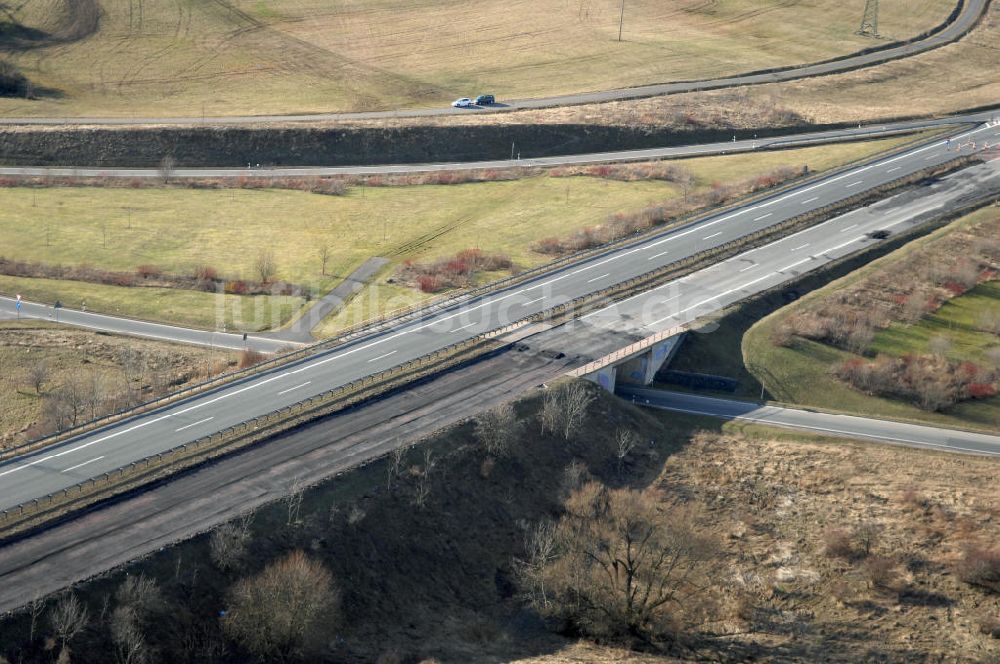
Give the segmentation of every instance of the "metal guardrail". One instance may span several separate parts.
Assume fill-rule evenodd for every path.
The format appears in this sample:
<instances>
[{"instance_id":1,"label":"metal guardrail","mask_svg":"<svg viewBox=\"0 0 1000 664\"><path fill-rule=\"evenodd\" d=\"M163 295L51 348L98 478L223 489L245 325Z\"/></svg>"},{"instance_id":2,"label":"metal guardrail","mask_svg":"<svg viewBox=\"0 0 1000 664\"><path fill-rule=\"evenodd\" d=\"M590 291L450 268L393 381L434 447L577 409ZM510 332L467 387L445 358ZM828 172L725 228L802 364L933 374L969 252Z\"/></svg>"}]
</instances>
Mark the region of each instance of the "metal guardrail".
<instances>
[{"instance_id":1,"label":"metal guardrail","mask_svg":"<svg viewBox=\"0 0 1000 664\"><path fill-rule=\"evenodd\" d=\"M666 225L652 228L645 232L622 238L597 247L572 253L526 271L459 293L447 294L431 300L381 314L378 318L356 324L343 330L336 336L273 358L245 369L229 372L141 404L99 417L66 430L16 446L0 450L0 462L82 435L108 425L142 415L220 386L252 377L276 367L286 365L382 331L388 327L415 320L459 304L469 302L492 293L558 270L571 264L597 257L644 242L666 232L673 232L718 214L719 210L699 210L680 216ZM885 150L858 162L805 177L795 178L777 187L739 197L726 207L734 208L780 195L792 189L854 169L903 152L925 141L917 140Z\"/></svg>"},{"instance_id":2,"label":"metal guardrail","mask_svg":"<svg viewBox=\"0 0 1000 664\"><path fill-rule=\"evenodd\" d=\"M0 534L8 536L17 531L28 529L46 520L80 509L114 494L171 474L278 434L306 422L328 415L455 363L478 356L477 346L510 333L532 322L579 314L589 306L602 305L657 280L728 253L745 250L749 246L842 209L937 173L951 171L972 160L968 157L961 158L922 170L873 189L823 207L649 271L625 281L588 294L420 357L220 431L143 459L52 494L0 511ZM576 376L596 370L683 330L686 326L678 326L650 336L612 354L591 362L573 372Z\"/></svg>"}]
</instances>

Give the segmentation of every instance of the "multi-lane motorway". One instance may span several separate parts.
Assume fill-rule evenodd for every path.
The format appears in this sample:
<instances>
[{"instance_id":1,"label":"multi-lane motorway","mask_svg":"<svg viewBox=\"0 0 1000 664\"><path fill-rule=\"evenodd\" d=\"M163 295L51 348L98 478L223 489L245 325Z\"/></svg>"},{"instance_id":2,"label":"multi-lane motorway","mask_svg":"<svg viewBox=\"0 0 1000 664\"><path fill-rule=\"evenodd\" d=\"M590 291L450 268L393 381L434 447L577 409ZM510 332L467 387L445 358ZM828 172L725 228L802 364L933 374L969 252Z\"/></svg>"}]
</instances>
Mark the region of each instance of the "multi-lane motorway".
<instances>
[{"instance_id":1,"label":"multi-lane motorway","mask_svg":"<svg viewBox=\"0 0 1000 664\"><path fill-rule=\"evenodd\" d=\"M184 178L264 176L268 177L390 174L434 171L473 170L511 167L511 163L542 167L659 159L780 149L894 135L904 132L969 125L990 121L995 113L974 113L930 120L894 122L876 126L811 132L774 138L741 140L676 147L574 155L534 159L524 162L496 161L373 166L257 169L204 168L178 169L172 176ZM15 298L0 296L0 316L42 319L119 334L233 350L248 348L264 352L274 352L294 344L288 341L290 335L281 333L250 334L245 340L241 331L227 331L220 326L214 330L189 328L85 311L78 302L62 302L63 307L57 312L51 305L24 301L18 313ZM60 177L162 177L158 169L111 169L44 167L0 167L0 175ZM311 309L304 314L306 321L298 327L307 328L318 323L317 309Z\"/></svg>"},{"instance_id":2,"label":"multi-lane motorway","mask_svg":"<svg viewBox=\"0 0 1000 664\"><path fill-rule=\"evenodd\" d=\"M116 125L156 125L245 124L265 122L303 122L382 119L408 117L424 117L533 109L623 100L724 88L782 82L849 71L915 55L954 42L971 30L984 14L989 4L988 0L965 0L953 21L934 34L919 40L825 62L790 67L775 71L738 75L724 78L670 83L522 100L507 100L501 105L486 108L456 109L449 107L368 112L273 115L269 116L177 117L144 117L122 118L92 117L27 118L0 118L0 124L65 125L69 124Z\"/></svg>"},{"instance_id":3,"label":"multi-lane motorway","mask_svg":"<svg viewBox=\"0 0 1000 664\"><path fill-rule=\"evenodd\" d=\"M5 508L63 488L153 454L418 357L435 350L631 278L713 246L717 246L801 214L850 197L922 169L950 160L960 151L968 152L1000 139L1000 126L981 125L953 138L937 140L896 155L812 183L600 255L491 294L373 334L291 366L280 368L164 409L0 465L0 508ZM632 326L651 332L695 319L713 298L718 303L779 281L796 271L804 271L827 254L848 251L870 241L865 232L883 224L877 217L827 230L814 230L815 235L790 237L761 249L745 263L725 263L719 274L726 279L737 278L738 283L717 289L709 298L694 292L694 301L678 286L650 293L594 315L594 324L611 326L629 306L639 306L639 311L629 311ZM995 164L976 169L975 177L989 179L1000 177Z\"/></svg>"}]
</instances>

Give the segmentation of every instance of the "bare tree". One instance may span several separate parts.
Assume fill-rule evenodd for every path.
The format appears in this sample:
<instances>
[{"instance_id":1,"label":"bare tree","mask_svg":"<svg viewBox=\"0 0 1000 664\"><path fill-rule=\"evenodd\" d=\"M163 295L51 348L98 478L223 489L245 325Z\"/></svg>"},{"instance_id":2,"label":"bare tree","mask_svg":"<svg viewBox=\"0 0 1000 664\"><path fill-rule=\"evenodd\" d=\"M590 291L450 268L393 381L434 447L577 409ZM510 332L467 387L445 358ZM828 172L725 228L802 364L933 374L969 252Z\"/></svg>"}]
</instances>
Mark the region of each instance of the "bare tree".
<instances>
[{"instance_id":1,"label":"bare tree","mask_svg":"<svg viewBox=\"0 0 1000 664\"><path fill-rule=\"evenodd\" d=\"M129 606L117 606L112 613L110 624L111 637L113 642L115 659L118 664L141 664L147 660L148 649L139 619L134 609Z\"/></svg>"},{"instance_id":2,"label":"bare tree","mask_svg":"<svg viewBox=\"0 0 1000 664\"><path fill-rule=\"evenodd\" d=\"M289 494L285 496L284 500L287 514L286 525L290 526L299 522L299 518L304 495L304 490L298 477L296 477L293 481Z\"/></svg>"},{"instance_id":3,"label":"bare tree","mask_svg":"<svg viewBox=\"0 0 1000 664\"><path fill-rule=\"evenodd\" d=\"M520 434L521 428L512 404L508 402L500 405L477 416L475 423L475 432L476 436L488 454L499 457L507 455L513 442Z\"/></svg>"},{"instance_id":4,"label":"bare tree","mask_svg":"<svg viewBox=\"0 0 1000 664\"><path fill-rule=\"evenodd\" d=\"M319 256L321 263L321 275L326 276L327 267L330 256L330 249L328 245L322 245L319 250Z\"/></svg>"},{"instance_id":5,"label":"bare tree","mask_svg":"<svg viewBox=\"0 0 1000 664\"><path fill-rule=\"evenodd\" d=\"M635 433L631 429L623 428L618 428L615 434L617 469L619 476L622 474L623 466L625 460L629 453L635 448L637 441Z\"/></svg>"},{"instance_id":6,"label":"bare tree","mask_svg":"<svg viewBox=\"0 0 1000 664\"><path fill-rule=\"evenodd\" d=\"M89 412L90 419L96 419L103 411L103 405L108 398L105 376L101 371L91 369L86 375L84 379L85 394L84 395Z\"/></svg>"},{"instance_id":7,"label":"bare tree","mask_svg":"<svg viewBox=\"0 0 1000 664\"><path fill-rule=\"evenodd\" d=\"M238 567L245 555L247 546L250 540L250 527L253 517L252 512L242 516L239 520L225 523L214 531L210 539L210 556L213 562L220 570L225 571Z\"/></svg>"},{"instance_id":8,"label":"bare tree","mask_svg":"<svg viewBox=\"0 0 1000 664\"><path fill-rule=\"evenodd\" d=\"M166 184L172 176L176 165L176 159L171 155L166 155L161 160L159 166L159 174L164 184Z\"/></svg>"},{"instance_id":9,"label":"bare tree","mask_svg":"<svg viewBox=\"0 0 1000 664\"><path fill-rule=\"evenodd\" d=\"M33 642L35 637L35 633L37 626L38 620L45 607L45 602L42 597L36 594L28 605L28 609L30 621L29 626L29 642Z\"/></svg>"},{"instance_id":10,"label":"bare tree","mask_svg":"<svg viewBox=\"0 0 1000 664\"><path fill-rule=\"evenodd\" d=\"M133 610L136 618L140 621L145 620L150 614L163 606L163 600L161 592L156 582L142 574L137 575L130 575L120 584L115 593L115 598L119 606L127 606Z\"/></svg>"},{"instance_id":11,"label":"bare tree","mask_svg":"<svg viewBox=\"0 0 1000 664\"><path fill-rule=\"evenodd\" d=\"M709 581L717 569L716 543L702 535L691 515L682 510L659 510L656 492L649 491L611 490L593 481L573 494L566 503L566 513L556 525L554 551L551 561L543 567L535 583L544 583L546 599L543 603L535 595L534 606L543 614L564 619L590 635L639 637L643 639L668 638L674 634L679 625L696 623L704 618L702 606L695 599L711 586Z\"/></svg>"},{"instance_id":12,"label":"bare tree","mask_svg":"<svg viewBox=\"0 0 1000 664\"><path fill-rule=\"evenodd\" d=\"M262 658L286 659L308 647L315 637L323 636L317 628L335 611L338 595L329 572L319 562L311 561L302 551L296 551L269 565L259 574L236 583L229 593L229 609L223 620L223 628L229 636L249 651Z\"/></svg>"},{"instance_id":13,"label":"bare tree","mask_svg":"<svg viewBox=\"0 0 1000 664\"><path fill-rule=\"evenodd\" d=\"M550 606L545 584L545 568L554 561L556 556L556 524L548 520L543 520L535 525L525 533L525 559L514 559L514 569L524 597L529 603L547 610Z\"/></svg>"},{"instance_id":14,"label":"bare tree","mask_svg":"<svg viewBox=\"0 0 1000 664\"><path fill-rule=\"evenodd\" d=\"M141 394L147 369L147 359L145 353L131 346L127 346L120 352L119 363L126 385L126 391L128 395L129 405L137 403Z\"/></svg>"},{"instance_id":15,"label":"bare tree","mask_svg":"<svg viewBox=\"0 0 1000 664\"><path fill-rule=\"evenodd\" d=\"M436 463L433 458L433 451L429 448L425 448L424 453L424 464L417 482L413 501L416 506L422 508L426 505L426 502L429 497L431 487L430 480L432 472L436 465Z\"/></svg>"},{"instance_id":16,"label":"bare tree","mask_svg":"<svg viewBox=\"0 0 1000 664\"><path fill-rule=\"evenodd\" d=\"M562 404L564 412L563 436L565 440L570 440L582 425L588 409L594 398L580 381L565 385L562 392Z\"/></svg>"},{"instance_id":17,"label":"bare tree","mask_svg":"<svg viewBox=\"0 0 1000 664\"><path fill-rule=\"evenodd\" d=\"M401 473L403 461L407 452L407 448L403 445L399 445L390 453L389 463L387 469L387 489L391 490L395 482Z\"/></svg>"},{"instance_id":18,"label":"bare tree","mask_svg":"<svg viewBox=\"0 0 1000 664\"><path fill-rule=\"evenodd\" d=\"M871 555L873 549L877 544L881 528L875 523L868 521L863 521L854 528L853 537L857 543L859 552L865 557Z\"/></svg>"},{"instance_id":19,"label":"bare tree","mask_svg":"<svg viewBox=\"0 0 1000 664\"><path fill-rule=\"evenodd\" d=\"M46 359L41 359L32 365L28 371L27 378L30 386L33 387L37 395L41 395L44 385L48 383L50 379L50 373L49 364Z\"/></svg>"},{"instance_id":20,"label":"bare tree","mask_svg":"<svg viewBox=\"0 0 1000 664\"><path fill-rule=\"evenodd\" d=\"M572 438L583 424L588 409L594 398L582 381L577 381L563 384L549 390L545 396L540 417L543 432L550 432L568 441Z\"/></svg>"},{"instance_id":21,"label":"bare tree","mask_svg":"<svg viewBox=\"0 0 1000 664\"><path fill-rule=\"evenodd\" d=\"M261 283L269 283L273 280L277 270L273 251L266 249L262 249L258 254L254 262L254 269Z\"/></svg>"},{"instance_id":22,"label":"bare tree","mask_svg":"<svg viewBox=\"0 0 1000 664\"><path fill-rule=\"evenodd\" d=\"M69 593L62 596L50 611L49 616L49 622L63 648L85 627L88 621L88 610L73 593Z\"/></svg>"}]
</instances>

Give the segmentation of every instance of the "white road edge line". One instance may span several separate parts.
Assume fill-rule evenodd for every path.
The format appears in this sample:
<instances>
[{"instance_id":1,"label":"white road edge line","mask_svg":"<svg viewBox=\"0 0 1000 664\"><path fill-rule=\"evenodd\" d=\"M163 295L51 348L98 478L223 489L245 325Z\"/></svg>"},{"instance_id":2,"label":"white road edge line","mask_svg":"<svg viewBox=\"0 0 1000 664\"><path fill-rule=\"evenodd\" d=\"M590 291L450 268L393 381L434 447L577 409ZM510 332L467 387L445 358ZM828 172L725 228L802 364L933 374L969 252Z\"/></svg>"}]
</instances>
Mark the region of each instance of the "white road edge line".
<instances>
[{"instance_id":1,"label":"white road edge line","mask_svg":"<svg viewBox=\"0 0 1000 664\"><path fill-rule=\"evenodd\" d=\"M202 420L183 426L175 430L175 432L179 432L198 425L212 420L215 416L211 416Z\"/></svg>"},{"instance_id":2,"label":"white road edge line","mask_svg":"<svg viewBox=\"0 0 1000 664\"><path fill-rule=\"evenodd\" d=\"M303 383L294 387L289 388L284 390L277 393L278 396L280 396L295 390L299 389L308 385L312 382L311 381L307 381Z\"/></svg>"},{"instance_id":3,"label":"white road edge line","mask_svg":"<svg viewBox=\"0 0 1000 664\"><path fill-rule=\"evenodd\" d=\"M368 360L369 363L378 361L386 358L396 353L398 350L394 350L384 354Z\"/></svg>"},{"instance_id":4,"label":"white road edge line","mask_svg":"<svg viewBox=\"0 0 1000 664\"><path fill-rule=\"evenodd\" d=\"M89 464L100 460L104 458L103 454L102 456L97 457L71 467L66 469L60 472L65 473L80 468Z\"/></svg>"}]
</instances>

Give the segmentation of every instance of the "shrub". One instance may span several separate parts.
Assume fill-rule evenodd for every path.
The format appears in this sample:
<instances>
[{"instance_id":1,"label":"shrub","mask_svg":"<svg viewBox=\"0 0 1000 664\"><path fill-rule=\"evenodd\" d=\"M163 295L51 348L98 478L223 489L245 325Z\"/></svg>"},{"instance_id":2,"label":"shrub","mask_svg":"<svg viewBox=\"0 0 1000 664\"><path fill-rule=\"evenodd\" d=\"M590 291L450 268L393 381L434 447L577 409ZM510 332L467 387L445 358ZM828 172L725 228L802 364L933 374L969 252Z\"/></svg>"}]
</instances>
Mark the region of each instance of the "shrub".
<instances>
[{"instance_id":1,"label":"shrub","mask_svg":"<svg viewBox=\"0 0 1000 664\"><path fill-rule=\"evenodd\" d=\"M966 550L962 558L955 567L959 579L968 584L993 593L1000 593L1000 551L987 549L977 546L972 546Z\"/></svg>"},{"instance_id":2,"label":"shrub","mask_svg":"<svg viewBox=\"0 0 1000 664\"><path fill-rule=\"evenodd\" d=\"M240 353L238 364L238 369L245 369L260 363L267 359L267 355L258 351L250 349L243 349Z\"/></svg>"},{"instance_id":3,"label":"shrub","mask_svg":"<svg viewBox=\"0 0 1000 664\"><path fill-rule=\"evenodd\" d=\"M855 554L853 543L853 539L847 531L839 528L833 528L826 531L823 536L824 549L826 554L831 557L850 558Z\"/></svg>"},{"instance_id":4,"label":"shrub","mask_svg":"<svg viewBox=\"0 0 1000 664\"><path fill-rule=\"evenodd\" d=\"M202 265L195 268L194 275L195 279L202 281L216 281L218 278L218 272L216 268L209 265Z\"/></svg>"},{"instance_id":5,"label":"shrub","mask_svg":"<svg viewBox=\"0 0 1000 664\"><path fill-rule=\"evenodd\" d=\"M420 290L425 293L434 293L441 290L440 280L432 275L420 275L418 278L418 285Z\"/></svg>"},{"instance_id":6,"label":"shrub","mask_svg":"<svg viewBox=\"0 0 1000 664\"><path fill-rule=\"evenodd\" d=\"M162 275L162 270L157 266L149 264L138 265L136 269L136 274L142 278L147 279L153 277L158 277Z\"/></svg>"}]
</instances>

